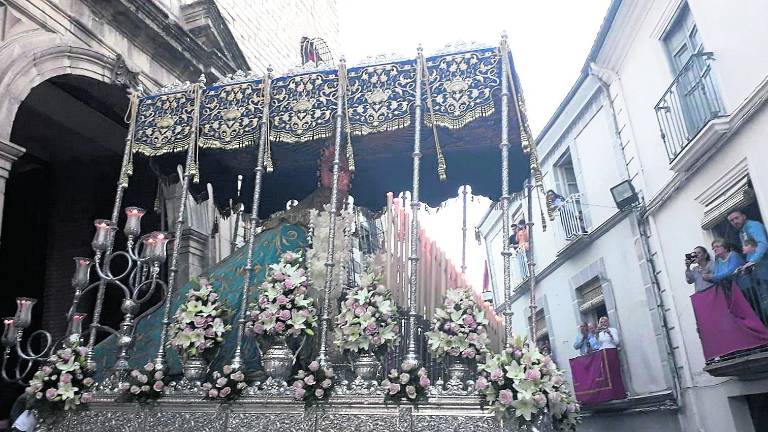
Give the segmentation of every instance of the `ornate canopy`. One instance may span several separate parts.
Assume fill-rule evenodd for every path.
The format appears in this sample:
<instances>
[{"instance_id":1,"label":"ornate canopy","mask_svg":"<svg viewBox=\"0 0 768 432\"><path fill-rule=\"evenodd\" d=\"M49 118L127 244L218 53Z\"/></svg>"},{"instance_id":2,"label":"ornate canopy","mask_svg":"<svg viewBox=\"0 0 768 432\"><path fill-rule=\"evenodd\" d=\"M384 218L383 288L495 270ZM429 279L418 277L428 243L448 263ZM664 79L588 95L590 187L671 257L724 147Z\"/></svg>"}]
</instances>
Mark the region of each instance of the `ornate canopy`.
<instances>
[{"instance_id":1,"label":"ornate canopy","mask_svg":"<svg viewBox=\"0 0 768 432\"><path fill-rule=\"evenodd\" d=\"M342 62L337 68L320 67L296 71L270 78L269 86L265 86L264 77L241 71L207 87L202 84L176 84L139 99L131 141L134 154L150 156L162 171L171 172L190 144L197 146L195 153L200 182L213 184L216 204L225 209L231 200L249 205L247 197L236 198L236 174L242 174L245 180L243 190L251 189L265 107L265 88L269 88L267 166L261 205L262 217L282 208L287 200L303 198L316 188L316 161L326 140L335 135L337 104L343 99L343 144L355 176L351 193L359 205L374 208L383 206L386 191L397 192L410 189L417 68L425 68L421 102L423 109L422 147L424 152L421 200L433 205L453 195L461 184L471 183L476 193L494 197L499 195L501 71L502 54L499 48L461 46L424 58L390 60L378 59L347 69ZM515 109L509 109L511 151L510 180L514 189L530 175L531 162L536 168L536 156L530 157L523 99L511 56L508 52ZM447 180L441 182L437 174L447 164Z\"/></svg>"}]
</instances>

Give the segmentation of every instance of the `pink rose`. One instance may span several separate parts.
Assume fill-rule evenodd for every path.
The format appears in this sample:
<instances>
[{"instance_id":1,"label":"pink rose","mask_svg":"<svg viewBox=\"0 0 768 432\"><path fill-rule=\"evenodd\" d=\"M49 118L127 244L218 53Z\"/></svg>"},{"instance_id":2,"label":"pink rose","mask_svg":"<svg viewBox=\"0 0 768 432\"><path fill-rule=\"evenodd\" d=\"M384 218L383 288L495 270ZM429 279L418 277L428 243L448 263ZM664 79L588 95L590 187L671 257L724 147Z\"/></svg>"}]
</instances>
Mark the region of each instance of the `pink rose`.
<instances>
[{"instance_id":1,"label":"pink rose","mask_svg":"<svg viewBox=\"0 0 768 432\"><path fill-rule=\"evenodd\" d=\"M134 385L130 387L130 392L133 394L139 394L141 391L140 387Z\"/></svg>"},{"instance_id":2,"label":"pink rose","mask_svg":"<svg viewBox=\"0 0 768 432\"><path fill-rule=\"evenodd\" d=\"M195 317L194 319L194 323L195 327L199 328L204 327L207 323L207 321L205 317Z\"/></svg>"},{"instance_id":3,"label":"pink rose","mask_svg":"<svg viewBox=\"0 0 768 432\"><path fill-rule=\"evenodd\" d=\"M154 378L156 380L162 380L164 376L162 371L157 371L156 373L155 371Z\"/></svg>"},{"instance_id":4,"label":"pink rose","mask_svg":"<svg viewBox=\"0 0 768 432\"><path fill-rule=\"evenodd\" d=\"M216 382L216 386L219 387L224 387L227 383L228 379L224 377L220 377Z\"/></svg>"},{"instance_id":5,"label":"pink rose","mask_svg":"<svg viewBox=\"0 0 768 432\"><path fill-rule=\"evenodd\" d=\"M317 398L321 398L323 397L325 393L323 389L316 389L314 393Z\"/></svg>"},{"instance_id":6,"label":"pink rose","mask_svg":"<svg viewBox=\"0 0 768 432\"><path fill-rule=\"evenodd\" d=\"M72 377L72 375L68 373L62 373L60 377L60 381L62 384L66 384L71 383Z\"/></svg>"},{"instance_id":7,"label":"pink rose","mask_svg":"<svg viewBox=\"0 0 768 432\"><path fill-rule=\"evenodd\" d=\"M276 303L279 305L283 305L289 302L287 297L283 295L279 295L276 299Z\"/></svg>"},{"instance_id":8,"label":"pink rose","mask_svg":"<svg viewBox=\"0 0 768 432\"><path fill-rule=\"evenodd\" d=\"M499 401L504 405L508 406L512 405L513 401L513 394L511 390L505 389L506 390L501 390L499 393Z\"/></svg>"},{"instance_id":9,"label":"pink rose","mask_svg":"<svg viewBox=\"0 0 768 432\"><path fill-rule=\"evenodd\" d=\"M359 306L355 308L355 315L359 317L365 314L366 309L364 307L360 306Z\"/></svg>"},{"instance_id":10,"label":"pink rose","mask_svg":"<svg viewBox=\"0 0 768 432\"><path fill-rule=\"evenodd\" d=\"M330 388L332 384L332 382L330 379L326 379L321 383L321 387L325 389Z\"/></svg>"},{"instance_id":11,"label":"pink rose","mask_svg":"<svg viewBox=\"0 0 768 432\"><path fill-rule=\"evenodd\" d=\"M155 367L156 366L151 363L153 362L150 362L144 365L144 370L148 372L154 369Z\"/></svg>"},{"instance_id":12,"label":"pink rose","mask_svg":"<svg viewBox=\"0 0 768 432\"><path fill-rule=\"evenodd\" d=\"M474 348L466 348L461 354L463 358L473 358L476 356L476 352Z\"/></svg>"},{"instance_id":13,"label":"pink rose","mask_svg":"<svg viewBox=\"0 0 768 432\"><path fill-rule=\"evenodd\" d=\"M315 361L312 361L309 365L308 367L310 371L315 372L319 370L320 366L319 362Z\"/></svg>"},{"instance_id":14,"label":"pink rose","mask_svg":"<svg viewBox=\"0 0 768 432\"><path fill-rule=\"evenodd\" d=\"M567 411L570 413L574 413L580 411L580 407L579 404L575 403L571 403L567 405Z\"/></svg>"},{"instance_id":15,"label":"pink rose","mask_svg":"<svg viewBox=\"0 0 768 432\"><path fill-rule=\"evenodd\" d=\"M552 378L552 384L556 386L562 385L564 381L562 377L558 375L557 375Z\"/></svg>"},{"instance_id":16,"label":"pink rose","mask_svg":"<svg viewBox=\"0 0 768 432\"><path fill-rule=\"evenodd\" d=\"M481 391L482 391L486 390L488 386L488 382L486 378L482 376L481 376L476 380L475 385L476 390Z\"/></svg>"},{"instance_id":17,"label":"pink rose","mask_svg":"<svg viewBox=\"0 0 768 432\"><path fill-rule=\"evenodd\" d=\"M86 356L88 353L88 348L86 347L78 347L77 350L81 357L82 356Z\"/></svg>"},{"instance_id":18,"label":"pink rose","mask_svg":"<svg viewBox=\"0 0 768 432\"><path fill-rule=\"evenodd\" d=\"M72 357L72 351L69 349L65 349L60 352L60 357L65 361L69 361Z\"/></svg>"},{"instance_id":19,"label":"pink rose","mask_svg":"<svg viewBox=\"0 0 768 432\"><path fill-rule=\"evenodd\" d=\"M265 330L264 325L260 323L257 323L253 325L253 332L260 335L261 334L263 334L264 330Z\"/></svg>"},{"instance_id":20,"label":"pink rose","mask_svg":"<svg viewBox=\"0 0 768 432\"><path fill-rule=\"evenodd\" d=\"M314 375L309 375L304 378L304 382L308 385L312 385L316 383L316 381Z\"/></svg>"},{"instance_id":21,"label":"pink rose","mask_svg":"<svg viewBox=\"0 0 768 432\"><path fill-rule=\"evenodd\" d=\"M56 396L57 394L57 390L53 388L49 388L45 393L45 397L49 400L53 400Z\"/></svg>"},{"instance_id":22,"label":"pink rose","mask_svg":"<svg viewBox=\"0 0 768 432\"><path fill-rule=\"evenodd\" d=\"M399 377L400 384L405 384L409 382L410 380L410 375L406 373L402 373Z\"/></svg>"},{"instance_id":23,"label":"pink rose","mask_svg":"<svg viewBox=\"0 0 768 432\"><path fill-rule=\"evenodd\" d=\"M291 311L287 310L282 310L280 313L280 319L287 321L291 318Z\"/></svg>"},{"instance_id":24,"label":"pink rose","mask_svg":"<svg viewBox=\"0 0 768 432\"><path fill-rule=\"evenodd\" d=\"M285 280L285 276L283 273L279 272L275 272L272 276L273 279L278 281L282 281Z\"/></svg>"},{"instance_id":25,"label":"pink rose","mask_svg":"<svg viewBox=\"0 0 768 432\"><path fill-rule=\"evenodd\" d=\"M161 381L157 381L153 384L152 388L157 392L161 392L164 388L164 383Z\"/></svg>"},{"instance_id":26,"label":"pink rose","mask_svg":"<svg viewBox=\"0 0 768 432\"><path fill-rule=\"evenodd\" d=\"M425 388L429 387L431 383L428 377L426 376L421 376L419 380L419 385L424 388Z\"/></svg>"},{"instance_id":27,"label":"pink rose","mask_svg":"<svg viewBox=\"0 0 768 432\"><path fill-rule=\"evenodd\" d=\"M371 340L371 342L374 346L378 346L382 344L383 342L380 336L376 335L378 336L374 336Z\"/></svg>"},{"instance_id":28,"label":"pink rose","mask_svg":"<svg viewBox=\"0 0 768 432\"><path fill-rule=\"evenodd\" d=\"M306 391L302 388L294 388L294 397L298 400L303 399L305 395Z\"/></svg>"},{"instance_id":29,"label":"pink rose","mask_svg":"<svg viewBox=\"0 0 768 432\"><path fill-rule=\"evenodd\" d=\"M539 369L529 369L526 373L526 379L531 380L540 380L541 378L541 373Z\"/></svg>"},{"instance_id":30,"label":"pink rose","mask_svg":"<svg viewBox=\"0 0 768 432\"><path fill-rule=\"evenodd\" d=\"M476 323L474 319L471 315L465 315L463 318L463 324L469 327L476 326Z\"/></svg>"},{"instance_id":31,"label":"pink rose","mask_svg":"<svg viewBox=\"0 0 768 432\"><path fill-rule=\"evenodd\" d=\"M366 331L370 333L368 334L373 334L378 328L375 322L370 322L366 327Z\"/></svg>"},{"instance_id":32,"label":"pink rose","mask_svg":"<svg viewBox=\"0 0 768 432\"><path fill-rule=\"evenodd\" d=\"M42 369L43 374L47 376L51 374L53 370L52 368L48 366L44 366Z\"/></svg>"},{"instance_id":33,"label":"pink rose","mask_svg":"<svg viewBox=\"0 0 768 432\"><path fill-rule=\"evenodd\" d=\"M493 369L491 372L490 377L492 381L498 381L503 380L503 373L501 369L497 368L498 369Z\"/></svg>"},{"instance_id":34,"label":"pink rose","mask_svg":"<svg viewBox=\"0 0 768 432\"><path fill-rule=\"evenodd\" d=\"M225 387L219 391L219 396L223 398L227 397L231 392L232 391L230 387Z\"/></svg>"},{"instance_id":35,"label":"pink rose","mask_svg":"<svg viewBox=\"0 0 768 432\"><path fill-rule=\"evenodd\" d=\"M390 395L394 395L398 393L400 390L400 385L396 383L390 383L388 388L389 392Z\"/></svg>"},{"instance_id":36,"label":"pink rose","mask_svg":"<svg viewBox=\"0 0 768 432\"><path fill-rule=\"evenodd\" d=\"M93 394L89 392L86 392L81 395L81 399L80 399L82 403L89 403L93 401Z\"/></svg>"},{"instance_id":37,"label":"pink rose","mask_svg":"<svg viewBox=\"0 0 768 432\"><path fill-rule=\"evenodd\" d=\"M294 382L292 386L295 388L293 389L299 389L303 388L304 384L305 383L301 380L298 380Z\"/></svg>"},{"instance_id":38,"label":"pink rose","mask_svg":"<svg viewBox=\"0 0 768 432\"><path fill-rule=\"evenodd\" d=\"M210 389L212 390L209 390L208 395L209 397L214 398L218 397L219 393L218 390L214 389Z\"/></svg>"},{"instance_id":39,"label":"pink rose","mask_svg":"<svg viewBox=\"0 0 768 432\"><path fill-rule=\"evenodd\" d=\"M284 331L286 327L284 323L282 322L277 322L274 327L277 332L282 332Z\"/></svg>"},{"instance_id":40,"label":"pink rose","mask_svg":"<svg viewBox=\"0 0 768 432\"><path fill-rule=\"evenodd\" d=\"M232 373L233 369L231 365L225 365L224 367L223 365L222 372L226 375L228 375Z\"/></svg>"},{"instance_id":41,"label":"pink rose","mask_svg":"<svg viewBox=\"0 0 768 432\"><path fill-rule=\"evenodd\" d=\"M542 408L547 405L547 400L545 396L541 393L538 393L533 396L533 400L534 404L537 408Z\"/></svg>"},{"instance_id":42,"label":"pink rose","mask_svg":"<svg viewBox=\"0 0 768 432\"><path fill-rule=\"evenodd\" d=\"M284 284L285 289L289 290L294 288L294 284L293 283L291 280L286 280L285 279Z\"/></svg>"},{"instance_id":43,"label":"pink rose","mask_svg":"<svg viewBox=\"0 0 768 432\"><path fill-rule=\"evenodd\" d=\"M401 369L406 372L410 371L415 365L412 363L408 361L404 361L401 365Z\"/></svg>"}]
</instances>

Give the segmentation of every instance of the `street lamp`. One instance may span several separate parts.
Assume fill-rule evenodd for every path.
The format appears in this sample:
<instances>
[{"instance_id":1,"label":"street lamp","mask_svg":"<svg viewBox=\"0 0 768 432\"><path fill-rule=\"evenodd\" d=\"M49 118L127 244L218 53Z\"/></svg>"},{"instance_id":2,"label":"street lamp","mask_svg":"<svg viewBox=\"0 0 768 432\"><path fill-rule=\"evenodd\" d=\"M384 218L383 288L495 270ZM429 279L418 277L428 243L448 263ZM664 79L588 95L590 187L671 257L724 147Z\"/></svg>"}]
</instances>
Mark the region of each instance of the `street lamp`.
<instances>
[{"instance_id":1,"label":"street lamp","mask_svg":"<svg viewBox=\"0 0 768 432\"><path fill-rule=\"evenodd\" d=\"M630 180L625 180L610 189L613 198L617 208L621 211L639 202L639 197Z\"/></svg>"}]
</instances>

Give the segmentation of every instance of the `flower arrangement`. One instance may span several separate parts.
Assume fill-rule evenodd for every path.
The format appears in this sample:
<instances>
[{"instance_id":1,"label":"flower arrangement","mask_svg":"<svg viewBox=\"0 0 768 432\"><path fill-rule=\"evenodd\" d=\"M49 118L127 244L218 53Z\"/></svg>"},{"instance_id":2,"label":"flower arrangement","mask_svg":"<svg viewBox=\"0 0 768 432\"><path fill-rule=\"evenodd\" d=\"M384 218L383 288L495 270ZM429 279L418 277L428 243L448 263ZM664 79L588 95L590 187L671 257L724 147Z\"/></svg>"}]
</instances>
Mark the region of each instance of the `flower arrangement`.
<instances>
[{"instance_id":1,"label":"flower arrangement","mask_svg":"<svg viewBox=\"0 0 768 432\"><path fill-rule=\"evenodd\" d=\"M93 395L90 390L95 381L89 376L86 366L86 356L89 349L79 346L78 341L59 350L48 358L40 369L34 375L26 389L28 407L44 410L49 409L59 409L70 410L81 404L85 404L93 401Z\"/></svg>"},{"instance_id":2,"label":"flower arrangement","mask_svg":"<svg viewBox=\"0 0 768 432\"><path fill-rule=\"evenodd\" d=\"M223 306L217 293L213 292L211 284L204 278L199 278L199 289L191 289L187 294L186 301L179 307L169 328L169 346L177 350L184 359L198 357L210 349L219 345L223 340L223 334L232 328L227 322L231 311Z\"/></svg>"},{"instance_id":3,"label":"flower arrangement","mask_svg":"<svg viewBox=\"0 0 768 432\"><path fill-rule=\"evenodd\" d=\"M249 305L247 317L246 332L253 336L278 338L287 337L297 337L303 334L310 336L314 334L313 330L316 326L316 310L314 306L314 300L307 295L309 283L305 273L304 263L301 253L287 252L282 254L279 263L270 265L267 276L261 287L261 291L257 301Z\"/></svg>"},{"instance_id":4,"label":"flower arrangement","mask_svg":"<svg viewBox=\"0 0 768 432\"><path fill-rule=\"evenodd\" d=\"M426 399L428 390L431 385L426 369L422 367L417 370L412 363L406 361L401 364L400 369L391 369L387 377L379 384L385 393L385 400L399 402L404 399L414 403L418 401L422 401Z\"/></svg>"},{"instance_id":5,"label":"flower arrangement","mask_svg":"<svg viewBox=\"0 0 768 432\"><path fill-rule=\"evenodd\" d=\"M206 391L206 397L210 399L219 400L233 400L237 398L247 386L245 382L245 375L241 370L237 370L230 365L224 365L221 372L215 370L212 375L212 382L207 382L202 384L202 388Z\"/></svg>"},{"instance_id":6,"label":"flower arrangement","mask_svg":"<svg viewBox=\"0 0 768 432\"><path fill-rule=\"evenodd\" d=\"M126 399L142 402L146 402L157 399L161 397L166 386L166 376L162 370L156 370L155 366L152 362L148 362L147 364L140 368L132 370L129 374L126 382L120 383L120 389L123 393Z\"/></svg>"},{"instance_id":7,"label":"flower arrangement","mask_svg":"<svg viewBox=\"0 0 768 432\"><path fill-rule=\"evenodd\" d=\"M435 308L432 330L426 333L428 344L428 349L435 355L440 358L446 355L468 359L473 359L487 352L488 337L486 328L488 323L484 313L474 301L468 289L455 289L447 291L444 303L444 308Z\"/></svg>"},{"instance_id":8,"label":"flower arrangement","mask_svg":"<svg viewBox=\"0 0 768 432\"><path fill-rule=\"evenodd\" d=\"M399 325L392 318L396 311L396 307L392 299L392 293L388 288L379 283L381 277L376 271L369 268L367 272L362 275L360 285L348 291L345 300L341 305L340 312L336 319L337 326L334 331L335 338L334 343L343 350L350 352L367 351L378 353L395 345L399 338Z\"/></svg>"},{"instance_id":9,"label":"flower arrangement","mask_svg":"<svg viewBox=\"0 0 768 432\"><path fill-rule=\"evenodd\" d=\"M295 400L303 400L306 404L310 404L324 400L328 398L334 385L333 379L334 375L333 369L329 367L322 367L318 361L314 360L308 366L307 370L299 370L292 384Z\"/></svg>"},{"instance_id":10,"label":"flower arrangement","mask_svg":"<svg viewBox=\"0 0 768 432\"><path fill-rule=\"evenodd\" d=\"M571 394L561 371L549 356L542 355L534 345L526 345L524 340L518 337L513 344L514 348L507 348L500 354L489 356L480 368L481 374L475 384L476 388L482 395L491 412L495 413L502 418L514 413L514 418L518 418L521 423L530 422L534 414L546 406L553 417L554 423L558 431L572 431L580 421L580 407Z\"/></svg>"}]
</instances>

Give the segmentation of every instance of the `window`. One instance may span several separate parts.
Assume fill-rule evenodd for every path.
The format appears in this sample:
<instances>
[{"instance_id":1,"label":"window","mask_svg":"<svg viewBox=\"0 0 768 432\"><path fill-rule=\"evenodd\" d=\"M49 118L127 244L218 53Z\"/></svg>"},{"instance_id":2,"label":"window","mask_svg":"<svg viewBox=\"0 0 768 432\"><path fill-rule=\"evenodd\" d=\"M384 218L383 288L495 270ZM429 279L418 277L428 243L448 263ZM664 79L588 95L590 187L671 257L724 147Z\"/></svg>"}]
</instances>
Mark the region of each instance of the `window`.
<instances>
[{"instance_id":1,"label":"window","mask_svg":"<svg viewBox=\"0 0 768 432\"><path fill-rule=\"evenodd\" d=\"M680 72L693 54L703 52L703 45L698 30L688 7L686 3L681 9L677 18L664 39L664 43L668 52L675 75Z\"/></svg>"},{"instance_id":2,"label":"window","mask_svg":"<svg viewBox=\"0 0 768 432\"><path fill-rule=\"evenodd\" d=\"M763 431L768 430L768 393L757 394L749 395L746 397L750 415L755 431Z\"/></svg>"},{"instance_id":3,"label":"window","mask_svg":"<svg viewBox=\"0 0 768 432\"><path fill-rule=\"evenodd\" d=\"M578 194L579 190L577 182L572 158L569 151L555 164L555 177L557 192L566 197L567 197L573 194Z\"/></svg>"},{"instance_id":4,"label":"window","mask_svg":"<svg viewBox=\"0 0 768 432\"><path fill-rule=\"evenodd\" d=\"M607 316L607 310L605 303L601 280L597 276L577 289L579 308L583 321L597 323L600 317Z\"/></svg>"}]
</instances>

